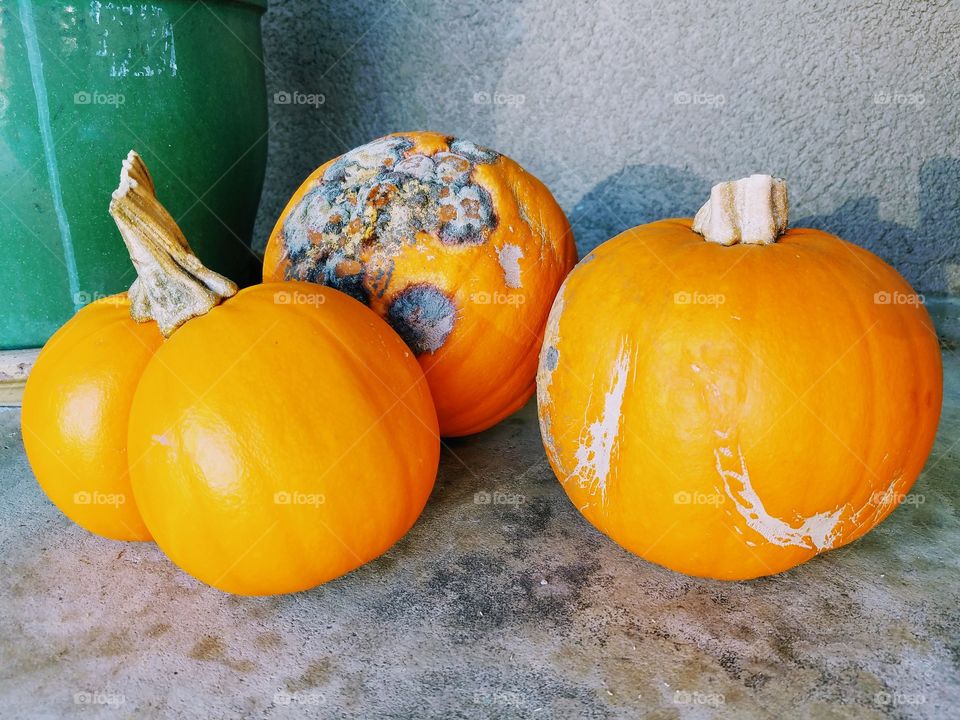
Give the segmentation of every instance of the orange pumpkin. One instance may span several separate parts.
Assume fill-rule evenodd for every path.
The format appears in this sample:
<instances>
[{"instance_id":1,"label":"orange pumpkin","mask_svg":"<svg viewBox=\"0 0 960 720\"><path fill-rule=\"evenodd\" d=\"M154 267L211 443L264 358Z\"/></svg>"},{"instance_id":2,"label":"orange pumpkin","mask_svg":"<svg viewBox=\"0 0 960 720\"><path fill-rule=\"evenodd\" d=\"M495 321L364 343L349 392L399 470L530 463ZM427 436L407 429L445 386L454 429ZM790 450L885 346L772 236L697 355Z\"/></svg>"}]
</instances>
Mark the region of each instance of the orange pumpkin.
<instances>
[{"instance_id":1,"label":"orange pumpkin","mask_svg":"<svg viewBox=\"0 0 960 720\"><path fill-rule=\"evenodd\" d=\"M21 417L22 435L27 457L44 492L65 515L90 532L117 540L150 540L150 535L136 506L128 477L127 434L132 392L163 338L155 323L137 323L131 319L129 302L125 294L105 298L85 306L50 338L39 355L29 375L24 392Z\"/></svg>"},{"instance_id":2,"label":"orange pumpkin","mask_svg":"<svg viewBox=\"0 0 960 720\"><path fill-rule=\"evenodd\" d=\"M622 546L648 560L691 575L733 580L775 574L859 538L887 516L911 489L932 447L942 399L942 374L937 337L921 299L895 270L867 251L817 229L787 229L786 185L767 176L718 185L696 219L670 219L631 229L592 251L567 278L551 310L538 371L538 407L542 436L551 465L572 502L591 523Z\"/></svg>"},{"instance_id":3,"label":"orange pumpkin","mask_svg":"<svg viewBox=\"0 0 960 720\"><path fill-rule=\"evenodd\" d=\"M358 302L330 288L299 282L264 284L242 290L198 263L173 221L156 200L146 167L131 153L111 208L139 274L128 296L84 309L45 347L26 389L23 420L28 456L44 489L65 512L89 529L114 537L153 538L176 564L204 582L232 593L257 595L300 591L344 574L389 549L416 521L432 489L439 458L439 434L428 386L412 353L382 319ZM87 505L84 514L63 502L72 492L91 491L95 467L108 469L98 490L136 498L116 508ZM68 463L81 474L65 472Z\"/></svg>"},{"instance_id":4,"label":"orange pumpkin","mask_svg":"<svg viewBox=\"0 0 960 720\"><path fill-rule=\"evenodd\" d=\"M483 431L522 406L533 393L538 352L549 307L560 284L577 259L569 222L545 186L508 157L466 141L434 133L414 132L387 136L357 148L319 167L296 191L280 217L266 247L264 281L305 280L332 286L367 304L390 323L417 355L432 390L442 435L457 436Z\"/></svg>"}]
</instances>

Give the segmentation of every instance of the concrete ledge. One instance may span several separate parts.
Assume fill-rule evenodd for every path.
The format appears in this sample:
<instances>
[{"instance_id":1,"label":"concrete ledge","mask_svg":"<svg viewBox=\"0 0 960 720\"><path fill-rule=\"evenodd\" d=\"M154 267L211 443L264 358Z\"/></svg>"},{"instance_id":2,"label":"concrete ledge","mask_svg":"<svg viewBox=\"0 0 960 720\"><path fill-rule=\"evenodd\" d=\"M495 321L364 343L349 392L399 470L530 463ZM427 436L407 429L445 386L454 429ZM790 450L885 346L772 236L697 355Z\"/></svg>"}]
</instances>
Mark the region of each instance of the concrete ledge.
<instances>
[{"instance_id":1,"label":"concrete ledge","mask_svg":"<svg viewBox=\"0 0 960 720\"><path fill-rule=\"evenodd\" d=\"M22 402L22 396L27 377L39 353L39 349L0 351L0 406L19 406Z\"/></svg>"}]
</instances>

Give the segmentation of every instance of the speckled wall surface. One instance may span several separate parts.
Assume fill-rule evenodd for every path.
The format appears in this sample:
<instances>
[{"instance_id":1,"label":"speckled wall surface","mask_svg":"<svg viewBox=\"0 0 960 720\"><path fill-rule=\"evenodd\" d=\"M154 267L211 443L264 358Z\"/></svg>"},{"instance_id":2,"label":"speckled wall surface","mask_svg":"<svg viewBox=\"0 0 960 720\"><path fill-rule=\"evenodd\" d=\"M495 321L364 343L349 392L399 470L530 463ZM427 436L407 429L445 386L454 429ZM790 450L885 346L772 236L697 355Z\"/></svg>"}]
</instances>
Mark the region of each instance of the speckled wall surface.
<instances>
[{"instance_id":1,"label":"speckled wall surface","mask_svg":"<svg viewBox=\"0 0 960 720\"><path fill-rule=\"evenodd\" d=\"M289 195L316 166L354 146L392 131L432 129L468 138L512 156L551 188L571 219L581 252L631 226L670 216L692 216L716 181L764 171L788 178L793 224L821 227L868 248L894 264L921 293L960 293L960 4L949 2L770 3L633 0L571 2L489 0L452 2L273 0L263 22L270 106L270 162L254 243L261 247Z\"/></svg>"}]
</instances>

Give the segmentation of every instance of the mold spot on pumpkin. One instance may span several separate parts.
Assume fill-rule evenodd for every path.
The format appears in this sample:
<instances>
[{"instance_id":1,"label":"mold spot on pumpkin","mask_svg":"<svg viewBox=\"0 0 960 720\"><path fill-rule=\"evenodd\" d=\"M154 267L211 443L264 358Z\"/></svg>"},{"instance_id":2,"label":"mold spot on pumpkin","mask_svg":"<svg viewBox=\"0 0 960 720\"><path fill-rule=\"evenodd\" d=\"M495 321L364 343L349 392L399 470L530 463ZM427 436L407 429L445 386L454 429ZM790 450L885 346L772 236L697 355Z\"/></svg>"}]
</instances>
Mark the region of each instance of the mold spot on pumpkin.
<instances>
[{"instance_id":1,"label":"mold spot on pumpkin","mask_svg":"<svg viewBox=\"0 0 960 720\"><path fill-rule=\"evenodd\" d=\"M498 152L477 145L471 141L460 139L455 139L448 144L451 151L466 158L474 163L481 164L486 164L495 162L500 156Z\"/></svg>"},{"instance_id":2,"label":"mold spot on pumpkin","mask_svg":"<svg viewBox=\"0 0 960 720\"><path fill-rule=\"evenodd\" d=\"M346 153L331 164L316 183L289 212L283 224L283 244L288 261L286 279L308 280L335 287L364 302L372 292L382 296L385 287L371 288L374 277L364 265L377 265L379 277L389 276L393 259L404 247L415 244L419 233L427 233L450 245L478 245L486 242L497 225L491 194L473 180L473 171L477 163L494 162L498 154L465 141L451 141L450 150L430 155L414 152L415 144L410 138L396 136L379 139ZM344 273L343 267L353 267L354 272Z\"/></svg>"},{"instance_id":3,"label":"mold spot on pumpkin","mask_svg":"<svg viewBox=\"0 0 960 720\"><path fill-rule=\"evenodd\" d=\"M549 392L553 373L557 366L560 354L559 347L560 338L559 327L560 318L563 312L565 285L561 285L546 323L536 381L537 389L538 406L543 410L551 403Z\"/></svg>"},{"instance_id":4,"label":"mold spot on pumpkin","mask_svg":"<svg viewBox=\"0 0 960 720\"><path fill-rule=\"evenodd\" d=\"M488 192L479 185L466 185L442 197L440 201L440 216L442 223L439 232L441 240L448 244L481 244L486 241L489 234L496 226L492 200Z\"/></svg>"},{"instance_id":5,"label":"mold spot on pumpkin","mask_svg":"<svg viewBox=\"0 0 960 720\"><path fill-rule=\"evenodd\" d=\"M456 320L456 308L452 300L436 287L426 284L417 284L409 287L398 293L389 306L386 318L388 322L414 352L418 355L428 352L435 352L441 348L452 331Z\"/></svg>"},{"instance_id":6,"label":"mold spot on pumpkin","mask_svg":"<svg viewBox=\"0 0 960 720\"><path fill-rule=\"evenodd\" d=\"M559 351L554 345L547 348L545 356L545 366L548 372L552 372L556 369L559 359Z\"/></svg>"},{"instance_id":7,"label":"mold spot on pumpkin","mask_svg":"<svg viewBox=\"0 0 960 720\"><path fill-rule=\"evenodd\" d=\"M559 322L564 306L564 291L565 285L561 285L556 297L545 327L543 343L536 378L538 414L542 440L548 456L557 468L562 467L562 459L556 448L553 433L551 413L552 400L550 390L553 374L558 365L560 353L558 346L560 340L559 331ZM565 470L562 475L567 476Z\"/></svg>"},{"instance_id":8,"label":"mold spot on pumpkin","mask_svg":"<svg viewBox=\"0 0 960 720\"><path fill-rule=\"evenodd\" d=\"M366 304L369 302L369 293L365 284L365 268L362 263L352 260L342 252L316 252L312 253L305 251L291 258L291 269L296 262L303 270L297 273L287 272L285 278L303 280L332 287Z\"/></svg>"}]
</instances>

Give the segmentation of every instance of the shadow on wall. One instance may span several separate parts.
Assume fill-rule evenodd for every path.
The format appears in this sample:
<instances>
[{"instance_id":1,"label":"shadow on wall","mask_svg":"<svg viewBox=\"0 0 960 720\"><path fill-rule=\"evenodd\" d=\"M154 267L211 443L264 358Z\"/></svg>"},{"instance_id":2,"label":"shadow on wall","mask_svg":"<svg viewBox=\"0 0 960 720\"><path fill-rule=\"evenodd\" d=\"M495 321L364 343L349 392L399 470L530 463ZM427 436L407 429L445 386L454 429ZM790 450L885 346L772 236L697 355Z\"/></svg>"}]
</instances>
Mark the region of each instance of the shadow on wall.
<instances>
[{"instance_id":1,"label":"shadow on wall","mask_svg":"<svg viewBox=\"0 0 960 720\"><path fill-rule=\"evenodd\" d=\"M822 229L868 249L893 265L918 291L936 293L956 293L960 288L960 183L960 158L941 157L926 161L920 170L919 213L917 228L885 220L880 217L878 199L874 197L850 199L831 214L798 218L796 225Z\"/></svg>"},{"instance_id":2,"label":"shadow on wall","mask_svg":"<svg viewBox=\"0 0 960 720\"><path fill-rule=\"evenodd\" d=\"M584 257L593 248L629 228L670 217L691 217L710 195L711 182L689 172L660 165L636 165L626 167L594 186L578 203L569 216L580 257Z\"/></svg>"},{"instance_id":3,"label":"shadow on wall","mask_svg":"<svg viewBox=\"0 0 960 720\"><path fill-rule=\"evenodd\" d=\"M790 226L819 228L870 250L893 265L920 292L957 294L960 290L960 158L940 157L924 162L920 174L919 226L912 227L881 219L877 197L864 197L847 200L833 213L792 218ZM599 183L580 200L569 216L581 258L599 244L632 227L670 217L691 217L709 196L712 182L689 172L668 167L633 165L625 168Z\"/></svg>"}]
</instances>

